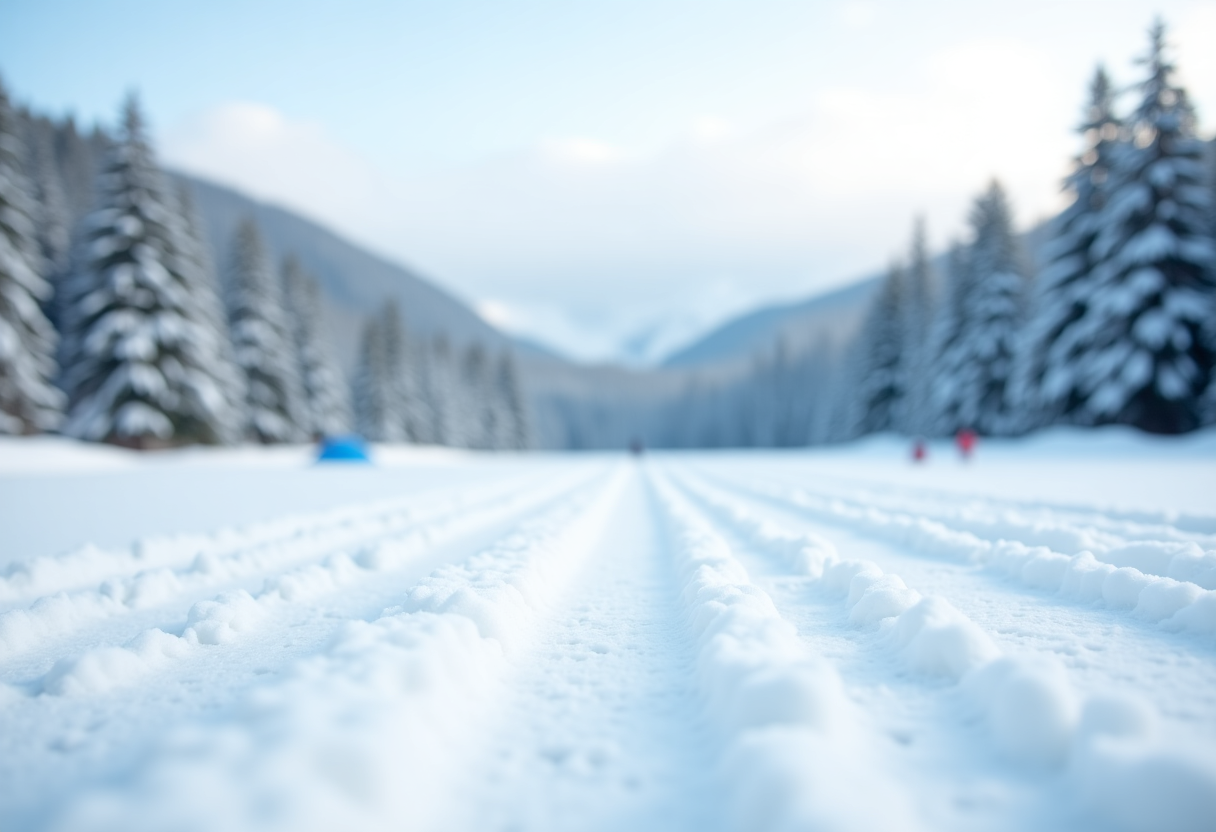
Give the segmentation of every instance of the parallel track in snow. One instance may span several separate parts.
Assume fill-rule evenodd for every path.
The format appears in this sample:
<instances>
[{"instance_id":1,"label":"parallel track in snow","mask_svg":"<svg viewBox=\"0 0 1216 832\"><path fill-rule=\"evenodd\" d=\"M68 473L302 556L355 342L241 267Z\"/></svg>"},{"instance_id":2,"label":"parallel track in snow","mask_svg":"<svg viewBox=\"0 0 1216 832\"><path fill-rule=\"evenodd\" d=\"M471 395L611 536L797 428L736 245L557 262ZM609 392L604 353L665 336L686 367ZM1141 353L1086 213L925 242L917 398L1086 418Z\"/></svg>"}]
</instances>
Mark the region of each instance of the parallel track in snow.
<instances>
[{"instance_id":1,"label":"parallel track in snow","mask_svg":"<svg viewBox=\"0 0 1216 832\"><path fill-rule=\"evenodd\" d=\"M734 468L703 458L659 457L637 463L590 458L504 479L225 532L151 542L139 551L87 552L37 559L0 584L0 828L59 829L422 829L426 830L1203 829L1216 814L1216 616L1216 592L1207 583L1216 529L1205 517L976 496L967 500L875 482L803 479L755 461Z\"/></svg>"}]
</instances>

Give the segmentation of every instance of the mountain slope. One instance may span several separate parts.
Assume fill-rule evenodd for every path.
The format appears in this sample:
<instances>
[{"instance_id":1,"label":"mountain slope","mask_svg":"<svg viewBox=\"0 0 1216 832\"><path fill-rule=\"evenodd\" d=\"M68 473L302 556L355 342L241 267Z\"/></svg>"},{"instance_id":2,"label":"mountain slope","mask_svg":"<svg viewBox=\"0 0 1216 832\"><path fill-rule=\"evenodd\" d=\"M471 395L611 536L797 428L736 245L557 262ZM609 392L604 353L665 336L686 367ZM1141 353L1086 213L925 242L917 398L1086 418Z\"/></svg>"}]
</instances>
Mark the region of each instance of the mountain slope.
<instances>
[{"instance_id":1,"label":"mountain slope","mask_svg":"<svg viewBox=\"0 0 1216 832\"><path fill-rule=\"evenodd\" d=\"M773 352L779 343L796 353L826 341L840 344L856 331L881 280L882 275L870 275L838 289L790 304L773 305L733 318L665 359L662 367L700 369L739 364ZM1043 249L1050 236L1050 223L1042 220L1020 236L1023 249L1035 272L1042 268ZM940 283L948 268L947 257L944 253L931 259L931 269Z\"/></svg>"},{"instance_id":2,"label":"mountain slope","mask_svg":"<svg viewBox=\"0 0 1216 832\"><path fill-rule=\"evenodd\" d=\"M296 254L306 270L319 278L327 303L327 319L344 367L353 367L358 334L363 318L380 307L385 299L394 298L399 304L406 327L415 334L429 337L442 334L456 344L479 342L495 348L517 347L511 339L488 324L461 301L415 273L366 251L322 226L289 211L254 199L226 187L175 171L172 176L189 188L206 227L219 269L223 270L237 224L246 217L253 217L259 225L276 264L288 253ZM533 352L539 348L527 346L522 351Z\"/></svg>"},{"instance_id":3,"label":"mountain slope","mask_svg":"<svg viewBox=\"0 0 1216 832\"><path fill-rule=\"evenodd\" d=\"M758 354L770 352L779 340L797 352L824 337L841 338L850 334L859 322L877 285L877 278L867 278L857 283L793 304L768 306L733 319L692 344L665 359L663 366L670 368L691 368L747 360Z\"/></svg>"}]
</instances>

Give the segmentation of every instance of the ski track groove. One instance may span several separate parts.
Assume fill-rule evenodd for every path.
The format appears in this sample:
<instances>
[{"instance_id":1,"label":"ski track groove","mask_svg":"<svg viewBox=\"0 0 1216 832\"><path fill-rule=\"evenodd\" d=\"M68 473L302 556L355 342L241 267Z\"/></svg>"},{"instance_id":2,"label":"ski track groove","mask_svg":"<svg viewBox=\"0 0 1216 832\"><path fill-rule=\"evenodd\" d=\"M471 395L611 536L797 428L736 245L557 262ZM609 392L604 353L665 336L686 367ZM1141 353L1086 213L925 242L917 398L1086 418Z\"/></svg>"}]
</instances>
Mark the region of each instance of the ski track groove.
<instances>
[{"instance_id":1,"label":"ski track groove","mask_svg":"<svg viewBox=\"0 0 1216 832\"><path fill-rule=\"evenodd\" d=\"M706 493L704 484L693 486L685 476L681 484L752 547L767 550L762 560L779 562L774 589L803 626L822 634L824 613L831 619L830 604L810 616L805 608L808 595L848 594L849 617L833 628L850 643L843 653L856 652L856 641L874 641L880 654L902 653L907 670L962 681L964 712L978 712L989 724L989 733L1006 757L1051 766L1065 759L1077 792L1072 799L1051 801L1075 812L1086 802L1092 813L1116 817L1109 809L1121 801L1115 785L1153 779L1153 767L1190 766L1197 779L1180 803L1191 807L1172 822L1190 826L1216 806L1216 761L1212 760L1213 666L1203 647L1196 658L1193 639L1169 645L1171 656L1163 656L1159 642L1113 628L1099 656L1103 660L1131 644L1150 665L1158 658L1164 670L1158 678L1124 673L1118 662L1093 662L1090 670L1106 670L1079 690L1054 645L1023 639L1018 627L1002 633L982 628L941 598L923 596L872 561L842 559L828 538L841 536L830 531L794 533L771 522L772 511L758 513ZM1088 733L1110 706L1112 689L1121 697L1130 686L1138 691L1114 708L1137 714L1137 729L1122 737L1125 768L1111 763L1103 736ZM1079 818L1067 815L1050 820L1023 817L1013 828L1074 828ZM961 604L1004 612L1035 604L1038 599L1012 596L996 604ZM1038 699L1053 706L1009 711L1006 704L1038 687ZM1042 606L1049 628L1064 633L1072 621L1062 621L1059 608ZM1160 786L1149 802L1162 807L1177 797ZM1192 694L1179 708L1173 700L1178 682ZM1183 751L1176 761L1161 741L1163 737ZM1035 800L1019 799L1020 811L1033 810ZM877 621L878 639L864 629ZM999 642L1009 649L1009 658L1000 658ZM1158 828L1161 817L1140 828ZM1157 714L1145 702L1156 698ZM1173 724L1159 725L1162 714ZM930 635L935 641L917 644ZM974 826L969 819L960 828Z\"/></svg>"},{"instance_id":2,"label":"ski track groove","mask_svg":"<svg viewBox=\"0 0 1216 832\"><path fill-rule=\"evenodd\" d=\"M870 498L876 495L888 494L903 499L928 498L924 504L938 507L957 504L962 501L997 509L1020 512L1040 512L1061 516L1070 516L1101 527L1120 528L1158 527L1197 537L1216 536L1216 512L1203 514L1170 510L1135 510L1111 506L1098 507L1081 503L1071 503L1054 500L1014 498L970 493L964 496L957 492L918 485L914 489L908 485L882 482L815 471L791 469L791 466L771 466L758 473L750 473L746 462L738 467L737 474L808 488L808 481L832 485L831 496L839 496L851 489ZM699 470L705 471L707 467L701 464Z\"/></svg>"},{"instance_id":3,"label":"ski track groove","mask_svg":"<svg viewBox=\"0 0 1216 832\"><path fill-rule=\"evenodd\" d=\"M1163 544L1162 555L1170 549L1196 551L1209 550L1208 566L1216 565L1216 518L1185 515L1174 519L1164 514L1133 513L1136 519L1117 519L1092 509L1041 502L1030 502L970 495L966 497L935 491L843 480L838 477L819 477L822 483L841 483L832 488L811 484L804 479L792 484L787 473L766 480L783 483L788 493L802 492L820 499L856 507L878 508L896 514L912 514L939 522L955 531L969 532L986 540L995 541L1007 536L1030 546L1040 545L1075 551L1091 549L1103 554L1140 542ZM1158 560L1159 575L1166 576L1169 555L1148 560Z\"/></svg>"},{"instance_id":4,"label":"ski track groove","mask_svg":"<svg viewBox=\"0 0 1216 832\"><path fill-rule=\"evenodd\" d=\"M286 603L302 601L408 562L412 555L549 499L578 483L562 478L557 483L525 490L514 484L509 492L499 488L420 511L407 511L400 506L361 518L349 509L341 509L320 539L300 540L304 532L317 533L318 526L288 530L276 541L261 540L251 548L236 548L222 557L205 548L183 570L161 565L126 578L104 578L99 589L43 596L26 608L0 613L0 680L12 681L45 672L58 656L86 651L91 645L120 644L152 628L184 634L218 594L219 602L246 608L231 611L251 626L262 611L249 603L251 597L264 598L273 594ZM233 634L216 631L201 636L205 643ZM225 615L222 609L212 605L210 619ZM277 528L284 524L274 520L269 525ZM192 641L199 642L198 626Z\"/></svg>"},{"instance_id":5,"label":"ski track groove","mask_svg":"<svg viewBox=\"0 0 1216 832\"><path fill-rule=\"evenodd\" d=\"M30 605L46 597L165 570L176 571L201 570L235 560L271 555L289 564L292 555L281 550L288 545L307 551L310 538L320 533L351 534L349 527L366 529L378 523L407 523L425 520L428 514L450 513L452 501L465 505L489 502L508 494L527 490L547 475L526 474L507 477L505 482L471 488L466 485L446 485L439 493L415 494L332 508L313 515L288 514L240 527L224 527L208 533L157 536L137 539L129 548L105 550L90 544L65 552L40 556L8 565L0 577L0 612L25 604Z\"/></svg>"},{"instance_id":6,"label":"ski track groove","mask_svg":"<svg viewBox=\"0 0 1216 832\"><path fill-rule=\"evenodd\" d=\"M185 823L204 829L428 829L436 832L642 829L771 832L802 830L1204 829L1216 810L1216 517L952 494L743 464L729 470L672 456L621 463L588 462L300 517L285 516L236 530L144 540L126 551L77 550L9 568L0 584L0 828L157 831Z\"/></svg>"},{"instance_id":7,"label":"ski track groove","mask_svg":"<svg viewBox=\"0 0 1216 832\"><path fill-rule=\"evenodd\" d=\"M272 682L252 687L235 709L228 702L202 730L180 729L154 745L123 779L136 784L138 812L125 803L133 794L105 787L106 778L92 778L95 787L37 822L65 829L165 829L188 823L218 829L263 828L268 804L287 812L273 829L396 828L368 807L390 807L417 819L445 782L422 749L457 746L469 717L485 710L502 668L502 657L527 637L532 621L573 561L562 556L597 536L606 495L620 485L620 470L607 481L602 472L583 488L570 490L532 516L516 517L511 529L471 556L442 565L397 595L400 603L368 621L339 615L327 644L316 644ZM302 777L311 784L304 799L283 806L281 795ZM405 792L386 776L405 765L413 774ZM212 766L227 760L218 779ZM200 776L210 787L198 792Z\"/></svg>"},{"instance_id":8,"label":"ski track groove","mask_svg":"<svg viewBox=\"0 0 1216 832\"><path fill-rule=\"evenodd\" d=\"M1205 636L1167 631L1154 623L1130 616L1126 610L1082 602L1029 586L1001 572L944 558L929 559L882 535L876 536L841 521L807 517L800 505L773 503L769 496L724 487L718 480L707 481L750 506L757 517L773 517L788 528L804 528L841 543L838 548L897 572L926 594L943 595L986 630L994 640L1012 652L1041 653L1056 656L1069 667L1089 690L1137 688L1141 695L1153 701L1161 713L1177 721L1174 729L1185 734L1200 729L1216 744L1216 703L1208 692L1216 688L1216 671L1211 643ZM1158 667L1155 676L1140 678L1128 669L1147 665ZM1076 646L1078 634L1083 635L1080 651Z\"/></svg>"},{"instance_id":9,"label":"ski track groove","mask_svg":"<svg viewBox=\"0 0 1216 832\"><path fill-rule=\"evenodd\" d=\"M1102 602L1109 608L1128 612L1128 623L1135 625L1137 619L1169 631L1194 633L1209 645L1216 640L1216 589L1205 588L1216 585L1216 551L1203 552L1192 540L1182 552L1168 543L1136 543L1104 553L1101 558L1086 550L1070 556L1041 546L1003 538L989 539L920 516L899 512L889 512L840 499L818 497L798 488L788 492L770 487L727 485L727 489L810 514L819 520L874 538L893 542L939 560L980 564L1033 590L1045 590L1070 601ZM1160 564L1167 560L1170 572L1202 582L1157 575L1144 562ZM711 476L710 480L725 486L719 478ZM1127 561L1146 567L1143 571Z\"/></svg>"},{"instance_id":10,"label":"ski track groove","mask_svg":"<svg viewBox=\"0 0 1216 832\"><path fill-rule=\"evenodd\" d=\"M656 509L633 473L633 486L621 497L607 526L608 531L557 606L548 613L531 647L512 667L508 690L474 762L469 763L469 780L483 784L478 804L454 809L444 828L455 830L607 830L630 829L703 830L715 828L716 805L700 764L713 746L697 714L697 698L692 679L692 647L679 612Z\"/></svg>"},{"instance_id":11,"label":"ski track groove","mask_svg":"<svg viewBox=\"0 0 1216 832\"><path fill-rule=\"evenodd\" d=\"M151 645L110 646L105 633L64 663L67 678L81 683L47 692L43 673L16 687L0 682L0 704L17 705L11 724L46 725L46 731L0 730L6 747L0 757L18 768L0 762L0 779L13 788L0 790L0 804L12 802L11 810L36 813L49 808L28 805L29 792L15 787L40 771L67 768L85 782L131 765L144 751L126 741L124 734L137 735L148 721L179 720L181 716L156 713L165 706L205 720L230 707L244 689L280 677L292 663L309 660L348 621L375 619L409 592L436 562L459 560L473 547L487 546L533 516L548 515L584 498L604 476L603 466L586 466L578 476L564 478L535 493L524 493L509 505L514 511L473 527L463 526L447 540L427 539L428 551L377 552L385 541L373 541L370 549L382 561L374 571L358 567L347 557L330 558L329 569L312 565L296 570L296 577L312 577L313 587L304 586L294 604L278 595L277 588L263 597L267 606L221 644L196 645L157 630L149 631L160 637ZM146 664L131 669L132 658L114 663L115 654L133 652ZM177 648L159 656L156 649L169 641ZM236 599L246 607L258 603L247 595ZM345 571L348 581L323 580ZM155 685L143 685L153 673L160 681Z\"/></svg>"},{"instance_id":12,"label":"ski track groove","mask_svg":"<svg viewBox=\"0 0 1216 832\"><path fill-rule=\"evenodd\" d=\"M1200 549L1216 547L1216 532L1183 530L1163 522L1152 524L1128 521L1113 522L1105 515L1073 509L1062 510L1049 504L1034 504L1029 509L1025 503L972 496L960 501L959 495L945 495L930 491L912 493L889 486L878 488L853 483L847 488L828 488L806 482L790 483L786 477L768 477L768 481L784 482L784 498L809 496L856 510L860 507L880 509L893 514L914 515L937 521L955 531L968 532L986 540L995 541L1007 536L1026 544L1078 550L1090 548L1102 553L1138 542L1177 544L1193 543ZM777 494L778 490L752 483L751 489Z\"/></svg>"},{"instance_id":13,"label":"ski track groove","mask_svg":"<svg viewBox=\"0 0 1216 832\"><path fill-rule=\"evenodd\" d=\"M800 637L822 655L840 673L848 694L867 715L875 715L871 730L887 736L887 748L901 781L919 785L944 781L952 783L950 789L914 788L920 814L929 820L929 828L966 830L971 828L1064 830L1077 828L1076 814L1051 810L1051 805L1060 802L1062 788L1051 786L1039 772L1011 770L984 732L974 707L951 681L938 675L910 672L880 631L850 622L845 597L848 583L829 590L808 575L795 553L806 541L793 532L769 539L743 528L738 520L724 520L721 506L677 475L675 482L737 554L738 559L773 600L779 613L797 627ZM833 535L825 533L823 539L830 546ZM770 522L763 531L778 532Z\"/></svg>"}]
</instances>

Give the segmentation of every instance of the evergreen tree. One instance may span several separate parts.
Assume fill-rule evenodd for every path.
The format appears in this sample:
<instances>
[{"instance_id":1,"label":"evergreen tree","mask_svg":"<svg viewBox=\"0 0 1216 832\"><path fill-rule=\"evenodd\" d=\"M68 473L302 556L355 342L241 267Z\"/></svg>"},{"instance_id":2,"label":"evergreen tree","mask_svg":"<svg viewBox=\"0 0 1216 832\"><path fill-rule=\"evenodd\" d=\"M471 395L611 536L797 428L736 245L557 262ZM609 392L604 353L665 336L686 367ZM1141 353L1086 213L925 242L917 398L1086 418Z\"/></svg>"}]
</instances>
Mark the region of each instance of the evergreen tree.
<instances>
[{"instance_id":1,"label":"evergreen tree","mask_svg":"<svg viewBox=\"0 0 1216 832\"><path fill-rule=\"evenodd\" d=\"M1057 373L1049 367L1045 384L1049 390L1064 389L1076 401L1070 419L1080 424L1123 423L1161 434L1191 430L1203 422L1203 392L1210 383L1216 356L1216 342L1211 329L1216 299L1216 246L1210 230L1211 192L1204 185L1201 143L1195 137L1195 117L1186 92L1173 81L1175 66L1167 59L1164 27L1159 21L1151 28L1149 52L1142 61L1148 76L1139 86L1141 101L1129 120L1130 138L1112 157L1110 190L1090 252L1094 264L1084 289L1089 301L1084 315L1064 337L1069 364Z\"/></svg>"},{"instance_id":2,"label":"evergreen tree","mask_svg":"<svg viewBox=\"0 0 1216 832\"><path fill-rule=\"evenodd\" d=\"M433 427L426 418L429 412L425 398L431 395L428 369L418 366L425 360L421 350L406 337L397 305L391 299L365 324L355 388L356 422L361 432L377 441L392 442L413 442L444 441L433 434Z\"/></svg>"},{"instance_id":3,"label":"evergreen tree","mask_svg":"<svg viewBox=\"0 0 1216 832\"><path fill-rule=\"evenodd\" d=\"M38 120L30 124L27 149L29 178L35 203L35 228L40 250L47 267L46 276L54 284L67 272L69 264L72 221L54 151L54 127L49 123Z\"/></svg>"},{"instance_id":4,"label":"evergreen tree","mask_svg":"<svg viewBox=\"0 0 1216 832\"><path fill-rule=\"evenodd\" d=\"M426 354L425 398L430 404L433 417L431 428L432 440L438 445L463 446L463 421L460 417L456 373L451 348L445 336L439 335L430 344Z\"/></svg>"},{"instance_id":5,"label":"evergreen tree","mask_svg":"<svg viewBox=\"0 0 1216 832\"><path fill-rule=\"evenodd\" d=\"M1011 408L1020 414L1018 427L1024 429L1073 418L1083 404L1081 351L1085 349L1086 314L1094 300L1090 277L1095 265L1091 250L1099 232L1102 213L1109 199L1111 164L1119 152L1121 125L1114 111L1114 90L1106 71L1099 65L1090 86L1090 99L1078 129L1087 143L1065 185L1075 199L1053 222L1052 239L1046 253L1048 263L1036 281L1029 320L1020 347L1014 381L1009 390Z\"/></svg>"},{"instance_id":6,"label":"evergreen tree","mask_svg":"<svg viewBox=\"0 0 1216 832\"><path fill-rule=\"evenodd\" d=\"M245 375L249 426L253 437L263 443L300 441L306 438L308 418L305 411L297 359L285 317L280 283L272 271L260 232L253 219L246 219L237 228L230 261L227 285L227 307L235 360Z\"/></svg>"},{"instance_id":7,"label":"evergreen tree","mask_svg":"<svg viewBox=\"0 0 1216 832\"><path fill-rule=\"evenodd\" d=\"M930 353L934 356L930 376L930 432L939 435L949 435L968 425L959 414L963 392L961 388L962 365L968 358L964 346L966 334L966 310L974 282L968 249L956 240L950 249L944 293L938 305L931 334Z\"/></svg>"},{"instance_id":8,"label":"evergreen tree","mask_svg":"<svg viewBox=\"0 0 1216 832\"><path fill-rule=\"evenodd\" d=\"M287 307L293 326L294 339L299 361L304 394L309 421L307 426L310 433L318 436L339 434L349 429L350 417L344 383L324 339L320 291L317 281L305 273L296 257L290 256L283 263L283 282Z\"/></svg>"},{"instance_id":9,"label":"evergreen tree","mask_svg":"<svg viewBox=\"0 0 1216 832\"><path fill-rule=\"evenodd\" d=\"M499 416L495 393L486 352L479 344L472 344L464 353L461 365L461 415L464 425L462 446L470 448L487 449L494 447L494 437L497 429L496 422Z\"/></svg>"},{"instance_id":10,"label":"evergreen tree","mask_svg":"<svg viewBox=\"0 0 1216 832\"><path fill-rule=\"evenodd\" d=\"M107 158L112 149L110 140L99 128L89 136L82 136L77 129L73 118L69 116L62 124L55 127L54 151L71 221L73 227L93 210L97 201L96 189L101 161Z\"/></svg>"},{"instance_id":11,"label":"evergreen tree","mask_svg":"<svg viewBox=\"0 0 1216 832\"><path fill-rule=\"evenodd\" d=\"M388 410L385 398L387 374L385 364L383 321L380 315L373 315L365 322L361 337L359 355L354 388L354 412L356 428L360 434L372 441L383 441L387 431Z\"/></svg>"},{"instance_id":12,"label":"evergreen tree","mask_svg":"<svg viewBox=\"0 0 1216 832\"><path fill-rule=\"evenodd\" d=\"M897 424L912 436L929 432L929 397L931 364L930 341L934 299L933 280L928 254L924 220L919 218L914 225L913 239L906 275L903 303L902 354L904 387Z\"/></svg>"},{"instance_id":13,"label":"evergreen tree","mask_svg":"<svg viewBox=\"0 0 1216 832\"><path fill-rule=\"evenodd\" d=\"M431 405L426 396L426 353L424 344L416 340L405 338L400 383L404 412L405 430L408 441L416 443L433 443L433 417Z\"/></svg>"},{"instance_id":14,"label":"evergreen tree","mask_svg":"<svg viewBox=\"0 0 1216 832\"><path fill-rule=\"evenodd\" d=\"M1008 432L1011 419L1006 397L1023 310L1026 282L1024 261L1013 229L1011 212L1002 187L996 181L975 201L970 218L974 239L964 253L954 255L949 293L938 335L938 356L933 393L937 430L947 434L967 427L988 434Z\"/></svg>"},{"instance_id":15,"label":"evergreen tree","mask_svg":"<svg viewBox=\"0 0 1216 832\"><path fill-rule=\"evenodd\" d=\"M905 337L905 276L901 266L893 265L873 301L859 335L851 434L855 436L896 429L896 421L905 387L903 356Z\"/></svg>"},{"instance_id":16,"label":"evergreen tree","mask_svg":"<svg viewBox=\"0 0 1216 832\"><path fill-rule=\"evenodd\" d=\"M495 448L511 450L522 450L530 447L530 430L529 421L514 360L509 352L504 352L498 361L495 381L500 415L497 421L498 433L494 444Z\"/></svg>"},{"instance_id":17,"label":"evergreen tree","mask_svg":"<svg viewBox=\"0 0 1216 832\"><path fill-rule=\"evenodd\" d=\"M1211 209L1209 213L1211 218L1210 226L1212 239L1216 241L1216 137L1207 142L1206 148L1207 154L1207 167L1210 185L1209 189ZM1203 422L1208 425L1216 424L1216 363L1210 373L1210 378L1202 409L1204 413ZM1216 310L1209 318L1209 325L1207 329L1207 336L1211 342L1216 343Z\"/></svg>"},{"instance_id":18,"label":"evergreen tree","mask_svg":"<svg viewBox=\"0 0 1216 832\"><path fill-rule=\"evenodd\" d=\"M969 218L975 237L968 255L968 267L973 281L963 306L964 337L959 344L959 359L955 365L959 372L958 427L969 427L988 434L1009 433L1011 418L1006 393L1025 311L1026 269L1024 257L1013 229L1013 216L1001 185L994 181L976 203Z\"/></svg>"},{"instance_id":19,"label":"evergreen tree","mask_svg":"<svg viewBox=\"0 0 1216 832\"><path fill-rule=\"evenodd\" d=\"M226 444L235 444L243 438L248 424L248 417L245 409L247 396L243 373L236 364L216 269L203 235L202 225L188 188L180 183L176 189L176 209L177 264L195 298L193 303L198 317L202 352L210 357L206 364L223 394L223 407L217 423L218 436Z\"/></svg>"},{"instance_id":20,"label":"evergreen tree","mask_svg":"<svg viewBox=\"0 0 1216 832\"><path fill-rule=\"evenodd\" d=\"M408 440L408 392L406 388L406 374L407 342L399 308L395 300L389 299L384 304L381 310L383 347L383 397L385 404L385 418L382 441L400 443Z\"/></svg>"},{"instance_id":21,"label":"evergreen tree","mask_svg":"<svg viewBox=\"0 0 1216 832\"><path fill-rule=\"evenodd\" d=\"M63 397L50 381L55 371L54 354L57 336L39 305L50 300L51 287L41 274L47 262L40 253L31 214L37 209L29 194L29 185L20 170L21 153L15 119L5 88L0 84L0 433L26 434L55 428L59 422Z\"/></svg>"},{"instance_id":22,"label":"evergreen tree","mask_svg":"<svg viewBox=\"0 0 1216 832\"><path fill-rule=\"evenodd\" d=\"M174 200L166 196L163 180L148 143L135 99L126 104L122 134L101 175L99 207L91 217L87 237L87 261L69 280L64 308L64 384L71 401L65 431L77 437L142 447L159 444L195 442L214 443L224 440L225 395L213 372L217 357L205 315L199 309L196 276L183 267L180 221Z\"/></svg>"}]
</instances>

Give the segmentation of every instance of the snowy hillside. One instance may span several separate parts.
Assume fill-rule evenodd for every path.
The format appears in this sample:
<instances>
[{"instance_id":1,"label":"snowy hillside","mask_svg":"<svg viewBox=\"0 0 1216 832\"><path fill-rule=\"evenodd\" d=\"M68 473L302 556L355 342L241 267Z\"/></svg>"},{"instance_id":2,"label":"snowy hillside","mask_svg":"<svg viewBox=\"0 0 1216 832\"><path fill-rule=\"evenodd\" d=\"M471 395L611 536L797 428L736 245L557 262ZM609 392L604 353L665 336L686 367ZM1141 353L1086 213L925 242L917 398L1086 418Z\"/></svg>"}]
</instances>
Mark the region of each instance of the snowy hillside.
<instances>
[{"instance_id":1,"label":"snowy hillside","mask_svg":"<svg viewBox=\"0 0 1216 832\"><path fill-rule=\"evenodd\" d=\"M818 339L844 341L853 335L877 286L878 278L870 278L837 290L813 297L800 303L771 306L732 319L701 338L664 359L663 365L667 367L702 367L716 364L745 362L759 355L771 353L777 343L783 340L798 350L805 350Z\"/></svg>"},{"instance_id":2,"label":"snowy hillside","mask_svg":"<svg viewBox=\"0 0 1216 832\"><path fill-rule=\"evenodd\" d=\"M1216 817L1216 439L1211 430L1168 440L1111 429L983 444L970 464L936 444L922 466L906 461L904 442L883 437L826 451L711 454L516 456L380 446L377 466L316 466L304 446L143 454L52 439L0 441L0 503L6 507L0 585L0 828L29 830L638 829L653 830L1202 830Z\"/></svg>"},{"instance_id":3,"label":"snowy hillside","mask_svg":"<svg viewBox=\"0 0 1216 832\"><path fill-rule=\"evenodd\" d=\"M807 350L824 341L839 343L846 341L855 334L881 280L880 275L870 275L854 281L843 287L792 303L774 305L735 317L663 359L663 366L671 368L702 368L725 364L739 365L762 355L770 355L780 342L795 352ZM1047 223L1040 223L1020 235L1022 246L1037 268L1041 265L1043 249L1048 237ZM931 266L936 275L948 272L947 256L940 255L932 259Z\"/></svg>"},{"instance_id":4,"label":"snowy hillside","mask_svg":"<svg viewBox=\"0 0 1216 832\"><path fill-rule=\"evenodd\" d=\"M326 298L329 323L344 366L354 368L359 326L389 298L397 300L409 330L428 337L440 333L456 343L478 342L496 347L514 342L484 321L462 301L442 290L439 286L348 241L324 227L286 209L260 202L227 187L176 172L174 176L189 186L208 233L208 238L218 262L224 262L239 222L251 217L258 222L276 264L287 254L295 254L305 269L320 280ZM532 345L521 348L528 353L538 350Z\"/></svg>"}]
</instances>

